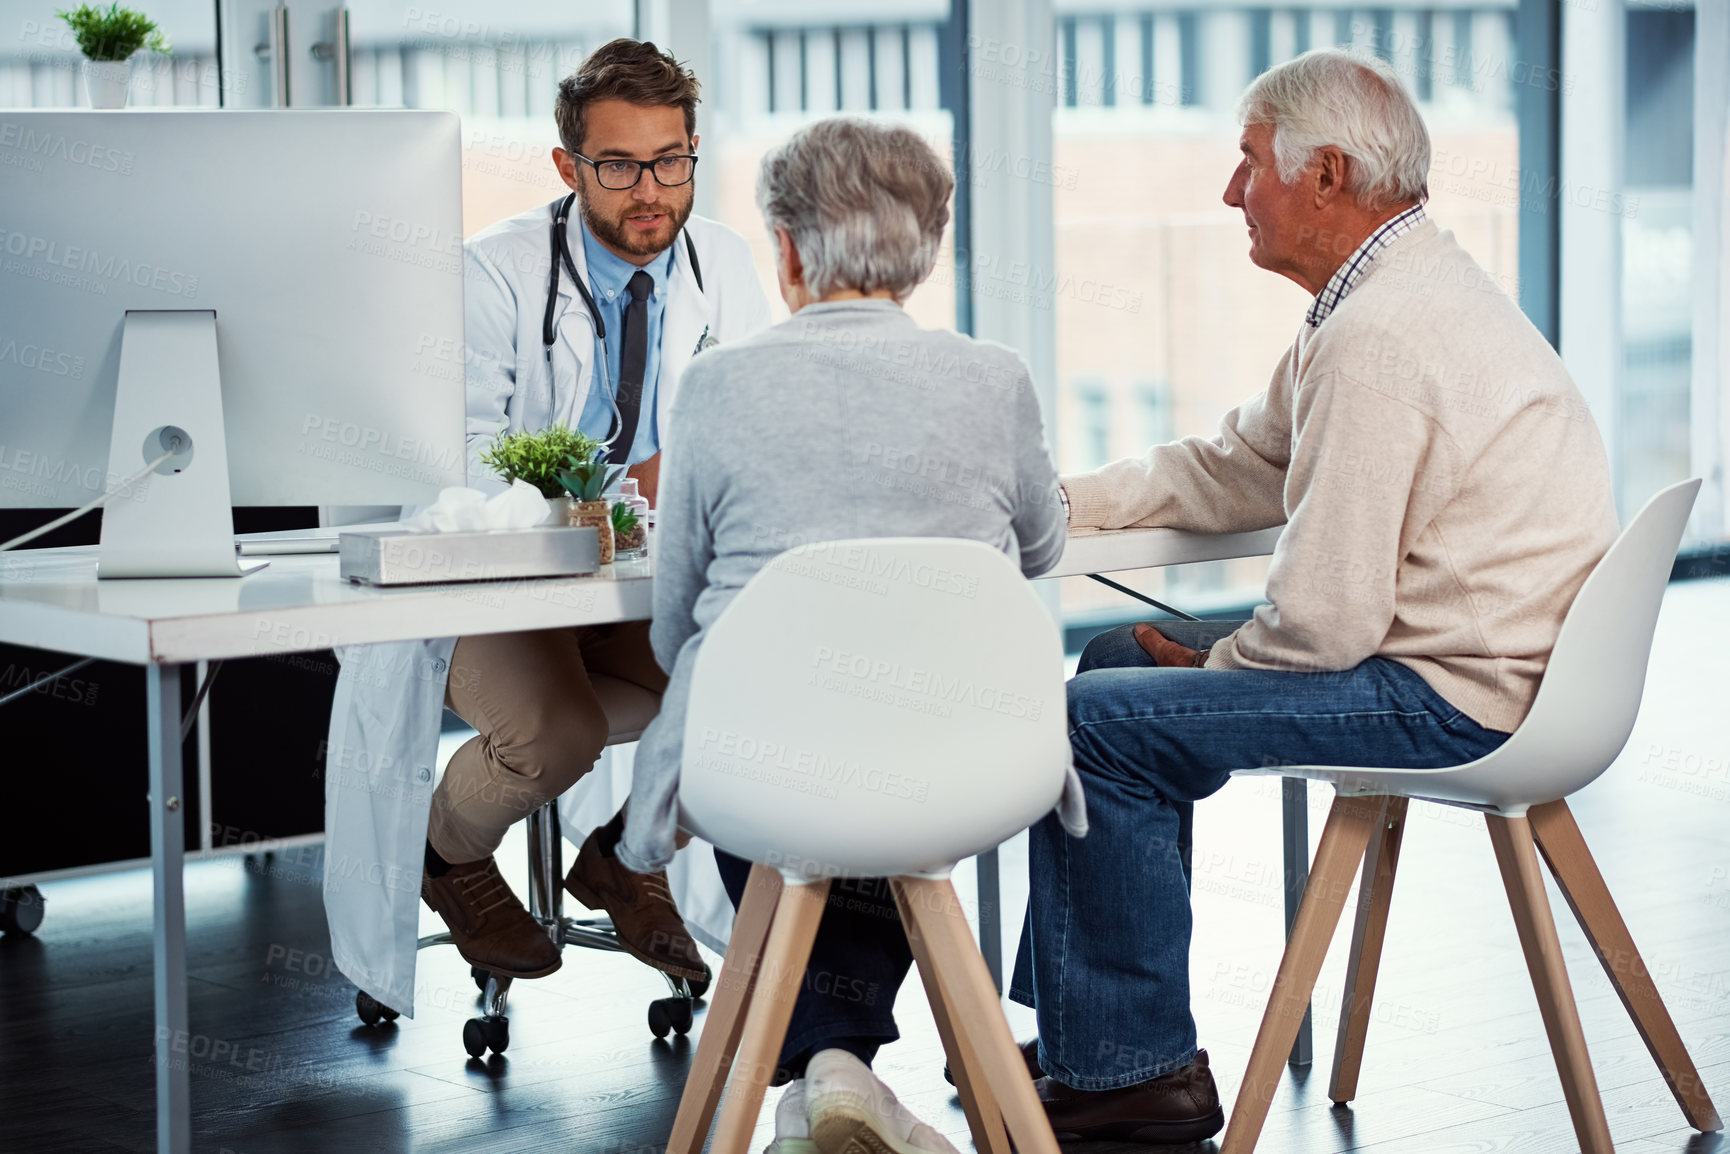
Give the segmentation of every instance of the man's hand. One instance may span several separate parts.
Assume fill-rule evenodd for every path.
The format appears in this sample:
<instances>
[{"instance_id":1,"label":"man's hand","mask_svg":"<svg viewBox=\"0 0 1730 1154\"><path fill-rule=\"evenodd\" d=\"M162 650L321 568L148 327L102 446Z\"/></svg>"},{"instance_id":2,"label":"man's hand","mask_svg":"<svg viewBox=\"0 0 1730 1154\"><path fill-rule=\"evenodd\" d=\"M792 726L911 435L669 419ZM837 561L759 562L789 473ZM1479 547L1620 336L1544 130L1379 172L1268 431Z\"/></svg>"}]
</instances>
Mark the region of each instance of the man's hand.
<instances>
[{"instance_id":1,"label":"man's hand","mask_svg":"<svg viewBox=\"0 0 1730 1154\"><path fill-rule=\"evenodd\" d=\"M1207 651L1198 651L1166 638L1150 623L1137 623L1133 629L1133 635L1138 644L1153 658L1157 666L1168 667L1198 668L1206 661Z\"/></svg>"}]
</instances>

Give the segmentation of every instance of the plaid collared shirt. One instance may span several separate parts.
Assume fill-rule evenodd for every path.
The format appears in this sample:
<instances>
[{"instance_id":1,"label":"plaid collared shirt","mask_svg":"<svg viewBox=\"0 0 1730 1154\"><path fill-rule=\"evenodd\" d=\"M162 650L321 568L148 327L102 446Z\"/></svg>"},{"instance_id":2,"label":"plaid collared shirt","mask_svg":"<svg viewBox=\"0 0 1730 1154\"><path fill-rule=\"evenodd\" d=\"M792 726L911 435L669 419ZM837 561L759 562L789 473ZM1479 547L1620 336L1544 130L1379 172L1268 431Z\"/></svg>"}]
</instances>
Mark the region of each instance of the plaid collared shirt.
<instances>
[{"instance_id":1,"label":"plaid collared shirt","mask_svg":"<svg viewBox=\"0 0 1730 1154\"><path fill-rule=\"evenodd\" d=\"M1308 310L1307 322L1310 327L1318 327L1350 292L1377 256L1396 239L1416 227L1427 219L1422 205L1418 205L1386 221L1341 265Z\"/></svg>"}]
</instances>

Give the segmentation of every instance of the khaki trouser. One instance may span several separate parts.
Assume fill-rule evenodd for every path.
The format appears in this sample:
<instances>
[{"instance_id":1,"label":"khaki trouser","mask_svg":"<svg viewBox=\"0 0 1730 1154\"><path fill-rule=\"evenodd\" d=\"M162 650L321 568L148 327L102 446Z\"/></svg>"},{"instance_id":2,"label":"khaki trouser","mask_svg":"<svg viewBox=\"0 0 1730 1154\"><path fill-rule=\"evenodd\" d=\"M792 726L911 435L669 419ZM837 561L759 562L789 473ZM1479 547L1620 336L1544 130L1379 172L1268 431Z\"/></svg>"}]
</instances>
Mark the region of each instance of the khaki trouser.
<instances>
[{"instance_id":1,"label":"khaki trouser","mask_svg":"<svg viewBox=\"0 0 1730 1154\"><path fill-rule=\"evenodd\" d=\"M479 733L455 752L433 795L427 838L445 861L466 864L494 853L509 826L564 792L591 769L608 739L608 723L589 680L589 673L614 677L660 693L668 679L656 663L648 640L648 621L459 638L450 663L445 703Z\"/></svg>"}]
</instances>

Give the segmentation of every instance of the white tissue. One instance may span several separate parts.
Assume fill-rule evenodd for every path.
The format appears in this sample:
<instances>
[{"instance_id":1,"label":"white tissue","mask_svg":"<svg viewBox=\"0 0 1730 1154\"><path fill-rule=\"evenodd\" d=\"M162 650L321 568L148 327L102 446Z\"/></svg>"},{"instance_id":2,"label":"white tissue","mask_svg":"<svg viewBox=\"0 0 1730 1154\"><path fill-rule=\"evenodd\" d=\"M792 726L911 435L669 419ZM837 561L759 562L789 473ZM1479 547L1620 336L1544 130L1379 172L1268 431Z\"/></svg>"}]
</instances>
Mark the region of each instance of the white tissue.
<instances>
[{"instance_id":1,"label":"white tissue","mask_svg":"<svg viewBox=\"0 0 1730 1154\"><path fill-rule=\"evenodd\" d=\"M444 488L435 503L401 522L404 527L415 532L445 532L528 528L553 520L553 515L547 500L537 487L516 479L509 489L490 497L479 490L461 487Z\"/></svg>"}]
</instances>

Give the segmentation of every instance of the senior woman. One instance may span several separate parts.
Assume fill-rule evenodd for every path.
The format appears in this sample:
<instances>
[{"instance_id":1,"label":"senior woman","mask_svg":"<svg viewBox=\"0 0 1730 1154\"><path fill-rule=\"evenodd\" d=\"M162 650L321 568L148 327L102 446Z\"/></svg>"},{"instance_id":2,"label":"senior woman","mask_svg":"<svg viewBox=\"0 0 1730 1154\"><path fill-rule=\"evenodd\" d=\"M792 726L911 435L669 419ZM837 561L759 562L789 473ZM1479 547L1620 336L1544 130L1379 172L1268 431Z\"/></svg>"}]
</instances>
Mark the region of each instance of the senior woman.
<instances>
[{"instance_id":1,"label":"senior woman","mask_svg":"<svg viewBox=\"0 0 1730 1154\"><path fill-rule=\"evenodd\" d=\"M1054 566L1065 544L1065 521L1027 365L1011 349L946 331L921 329L902 309L903 302L934 267L953 184L947 165L912 130L839 117L808 125L765 158L756 197L776 243L779 286L793 317L758 335L703 354L692 361L671 414L665 473L661 479L652 646L671 679L660 712L639 744L628 821L609 849L629 868L644 873L662 868L673 854L684 720L691 670L705 631L752 576L784 549L802 543L876 536L944 536L983 540L1015 559L1030 578ZM777 1150L789 1154L811 1140L832 1148L953 1151L949 1141L910 1115L869 1069L879 1046L898 1037L891 1007L912 961L892 898L881 882L844 882L846 897L826 908L781 1055L782 1071L792 1082L776 1109ZM716 852L733 900L742 896L749 863Z\"/></svg>"}]
</instances>

